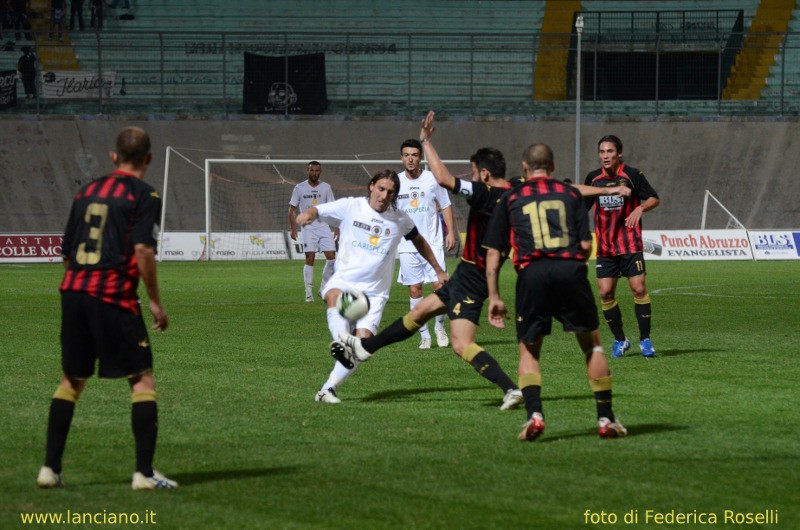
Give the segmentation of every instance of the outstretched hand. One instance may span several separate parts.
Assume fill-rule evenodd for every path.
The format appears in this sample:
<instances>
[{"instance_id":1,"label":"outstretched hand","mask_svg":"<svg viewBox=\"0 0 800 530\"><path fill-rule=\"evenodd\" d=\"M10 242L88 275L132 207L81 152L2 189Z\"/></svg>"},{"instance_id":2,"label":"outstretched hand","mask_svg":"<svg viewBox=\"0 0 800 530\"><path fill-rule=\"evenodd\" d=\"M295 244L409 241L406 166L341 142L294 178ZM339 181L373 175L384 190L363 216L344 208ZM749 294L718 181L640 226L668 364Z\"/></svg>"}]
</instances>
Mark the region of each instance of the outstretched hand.
<instances>
[{"instance_id":1,"label":"outstretched hand","mask_svg":"<svg viewBox=\"0 0 800 530\"><path fill-rule=\"evenodd\" d=\"M420 133L420 141L430 139L435 131L435 127L433 126L435 115L435 111L430 111L422 121Z\"/></svg>"}]
</instances>

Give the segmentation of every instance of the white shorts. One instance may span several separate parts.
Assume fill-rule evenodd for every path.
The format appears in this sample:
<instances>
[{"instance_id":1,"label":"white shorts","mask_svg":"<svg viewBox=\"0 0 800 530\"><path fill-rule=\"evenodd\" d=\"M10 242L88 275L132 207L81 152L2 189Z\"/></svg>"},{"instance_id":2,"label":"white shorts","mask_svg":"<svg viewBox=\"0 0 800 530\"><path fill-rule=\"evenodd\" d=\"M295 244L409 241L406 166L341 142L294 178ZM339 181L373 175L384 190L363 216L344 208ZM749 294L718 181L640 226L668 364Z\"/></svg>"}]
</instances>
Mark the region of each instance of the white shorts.
<instances>
[{"instance_id":1,"label":"white shorts","mask_svg":"<svg viewBox=\"0 0 800 530\"><path fill-rule=\"evenodd\" d=\"M382 318L383 311L388 300L388 296L381 296L368 293L364 293L369 297L370 307L368 314L356 322L354 328L357 329L368 329L374 336L378 332ZM354 288L353 285L339 280L332 277L327 283L322 293L324 299L328 291L332 289L346 290Z\"/></svg>"},{"instance_id":2,"label":"white shorts","mask_svg":"<svg viewBox=\"0 0 800 530\"><path fill-rule=\"evenodd\" d=\"M398 278L398 283L405 285L412 285L439 282L438 277L432 266L418 253L399 253L400 267ZM432 249L440 266L446 271L446 264L444 254L444 248Z\"/></svg>"},{"instance_id":3,"label":"white shorts","mask_svg":"<svg viewBox=\"0 0 800 530\"><path fill-rule=\"evenodd\" d=\"M321 223L322 224L303 227L301 231L304 252L327 252L336 250L335 242L333 238L333 234L327 224Z\"/></svg>"}]
</instances>

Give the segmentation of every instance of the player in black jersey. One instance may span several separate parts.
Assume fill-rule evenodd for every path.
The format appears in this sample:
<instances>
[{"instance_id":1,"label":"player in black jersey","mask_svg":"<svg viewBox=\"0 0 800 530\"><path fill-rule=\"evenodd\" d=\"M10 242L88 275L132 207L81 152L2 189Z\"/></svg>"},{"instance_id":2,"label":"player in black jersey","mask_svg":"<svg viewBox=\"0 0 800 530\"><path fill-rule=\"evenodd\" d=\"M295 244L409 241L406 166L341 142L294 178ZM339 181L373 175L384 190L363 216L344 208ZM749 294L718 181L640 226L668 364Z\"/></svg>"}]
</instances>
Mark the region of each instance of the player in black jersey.
<instances>
[{"instance_id":1,"label":"player in black jersey","mask_svg":"<svg viewBox=\"0 0 800 530\"><path fill-rule=\"evenodd\" d=\"M99 362L98 376L106 378L127 378L132 394L131 418L136 450L136 470L132 479L132 489L137 490L176 488L177 484L152 468L157 436L157 409L150 343L138 300L137 288L140 277L144 282L154 320L153 330L165 330L168 325L168 317L161 304L156 271L156 237L162 202L153 188L142 180L152 159L150 138L145 131L136 127L127 127L120 132L116 141L116 150L109 155L117 170L84 186L74 198L62 245L62 251L66 272L60 287L62 304L62 322L61 333L63 377L52 399L49 413L45 463L37 476L37 486L44 488L62 487L61 470L62 458L76 403Z\"/></svg>"},{"instance_id":2,"label":"player in black jersey","mask_svg":"<svg viewBox=\"0 0 800 530\"><path fill-rule=\"evenodd\" d=\"M544 432L544 423L541 396L541 374L539 360L544 336L550 334L553 317L562 322L565 331L574 332L585 357L589 381L595 397L598 421L598 434L605 438L625 435L628 431L615 419L611 406L611 377L600 340L597 310L587 275L586 260L590 254L592 243L587 213L578 190L551 177L554 166L552 150L544 144L533 144L524 151L522 164L527 180L505 194L493 212L484 240L487 249L486 262L490 324L504 329L507 310L499 294L498 275L503 256L513 249L513 263L518 275L516 286L516 327L520 358L518 373L525 404L527 421L519 435L520 440L533 441Z\"/></svg>"},{"instance_id":3,"label":"player in black jersey","mask_svg":"<svg viewBox=\"0 0 800 530\"><path fill-rule=\"evenodd\" d=\"M439 184L454 194L464 197L470 205L466 239L460 263L449 281L442 287L422 300L405 316L397 320L374 337L362 339L345 333L339 337L345 345L332 344L332 353L341 362L365 361L380 348L410 338L429 318L446 313L450 319L451 347L463 360L471 364L479 374L499 387L504 393L501 411L517 407L523 398L521 392L492 355L475 342L476 334L484 301L488 294L485 276L485 250L481 245L491 212L503 194L511 187L511 183L505 180L506 165L502 152L491 148L481 148L470 158L472 169L472 181L454 177L442 162L431 141L435 113L431 111L422 122L420 137L426 159ZM520 184L522 179L512 179Z\"/></svg>"}]
</instances>

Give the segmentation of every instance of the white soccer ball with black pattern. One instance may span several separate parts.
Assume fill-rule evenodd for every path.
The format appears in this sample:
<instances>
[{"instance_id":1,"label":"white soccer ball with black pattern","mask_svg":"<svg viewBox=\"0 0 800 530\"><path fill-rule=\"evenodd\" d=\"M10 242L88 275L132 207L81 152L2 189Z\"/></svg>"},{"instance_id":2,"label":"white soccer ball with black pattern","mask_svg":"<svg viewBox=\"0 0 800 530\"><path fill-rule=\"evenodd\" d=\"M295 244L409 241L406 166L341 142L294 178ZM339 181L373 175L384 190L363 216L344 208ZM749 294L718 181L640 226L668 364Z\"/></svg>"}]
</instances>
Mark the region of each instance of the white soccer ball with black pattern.
<instances>
[{"instance_id":1,"label":"white soccer ball with black pattern","mask_svg":"<svg viewBox=\"0 0 800 530\"><path fill-rule=\"evenodd\" d=\"M354 323L365 316L369 313L370 303L368 298L362 291L355 289L348 289L340 292L336 304L337 309L340 315L347 319L350 323Z\"/></svg>"}]
</instances>

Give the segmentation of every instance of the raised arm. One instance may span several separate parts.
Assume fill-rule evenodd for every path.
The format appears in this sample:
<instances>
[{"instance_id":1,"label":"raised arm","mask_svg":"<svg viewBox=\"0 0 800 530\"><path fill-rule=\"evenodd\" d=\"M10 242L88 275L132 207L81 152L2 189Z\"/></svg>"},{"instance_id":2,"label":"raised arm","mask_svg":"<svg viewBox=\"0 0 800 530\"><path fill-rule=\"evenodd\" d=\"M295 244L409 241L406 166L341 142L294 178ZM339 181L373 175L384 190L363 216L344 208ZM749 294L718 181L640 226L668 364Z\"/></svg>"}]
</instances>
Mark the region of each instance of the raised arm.
<instances>
[{"instance_id":1,"label":"raised arm","mask_svg":"<svg viewBox=\"0 0 800 530\"><path fill-rule=\"evenodd\" d=\"M455 185L456 177L452 175L441 160L437 152L432 143L431 139L435 129L433 125L435 115L434 111L430 111L422 122L420 133L420 140L422 144L425 158L431 171L434 175L439 185L449 190L453 190Z\"/></svg>"}]
</instances>

